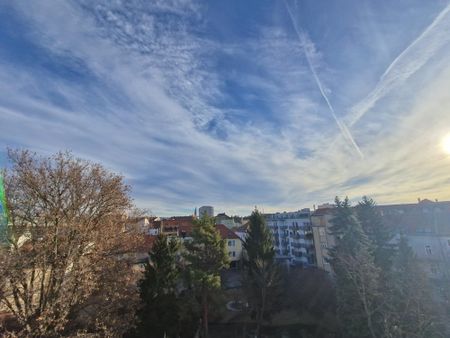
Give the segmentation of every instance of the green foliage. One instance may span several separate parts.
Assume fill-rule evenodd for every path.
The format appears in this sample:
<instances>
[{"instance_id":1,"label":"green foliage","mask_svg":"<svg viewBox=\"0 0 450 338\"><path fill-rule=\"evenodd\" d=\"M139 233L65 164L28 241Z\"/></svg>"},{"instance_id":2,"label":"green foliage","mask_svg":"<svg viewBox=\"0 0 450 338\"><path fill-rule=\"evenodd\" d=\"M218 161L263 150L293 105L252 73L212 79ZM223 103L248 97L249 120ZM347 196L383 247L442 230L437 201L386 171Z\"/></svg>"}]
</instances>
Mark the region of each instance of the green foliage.
<instances>
[{"instance_id":1,"label":"green foliage","mask_svg":"<svg viewBox=\"0 0 450 338\"><path fill-rule=\"evenodd\" d=\"M336 206L334 218L330 221L333 223L331 230L336 239L336 246L330 250L331 263L336 279L338 314L342 327L343 332L346 337L376 337L376 326L375 322L379 287L379 269L375 266L371 248L371 243L358 220L355 216L347 197L342 202L337 196L335 200Z\"/></svg>"},{"instance_id":2,"label":"green foliage","mask_svg":"<svg viewBox=\"0 0 450 338\"><path fill-rule=\"evenodd\" d=\"M193 241L186 243L187 253L186 259L190 264L191 280L196 284L206 288L215 289L220 288L220 271L224 268L228 267L229 261L226 251L225 240L222 240L219 233L215 228L214 219L205 215L200 219L195 221L192 235Z\"/></svg>"},{"instance_id":3,"label":"green foliage","mask_svg":"<svg viewBox=\"0 0 450 338\"><path fill-rule=\"evenodd\" d=\"M244 247L246 251L248 259L247 258L246 263L251 271L252 269L252 265L258 260L273 261L275 254L273 246L273 238L271 233L269 229L266 224L264 216L257 210L252 212L249 221L249 225L248 236L244 243Z\"/></svg>"},{"instance_id":4,"label":"green foliage","mask_svg":"<svg viewBox=\"0 0 450 338\"><path fill-rule=\"evenodd\" d=\"M376 204L373 199L364 196L356 207L356 213L363 230L367 235L369 239L374 245L373 251L375 264L384 271L390 270L391 260L394 253L394 250L392 246L389 242L392 238L391 231L386 226L383 221L380 212L376 209Z\"/></svg>"},{"instance_id":5,"label":"green foliage","mask_svg":"<svg viewBox=\"0 0 450 338\"><path fill-rule=\"evenodd\" d=\"M145 276L141 283L141 287L144 298L148 298L157 297L158 295L175 293L175 289L177 284L180 273L177 261L177 255L179 248L179 244L177 240L173 238L167 238L164 234L159 234L156 239L153 247L149 254L149 260L146 264Z\"/></svg>"},{"instance_id":6,"label":"green foliage","mask_svg":"<svg viewBox=\"0 0 450 338\"><path fill-rule=\"evenodd\" d=\"M355 215L347 197L342 201L336 196L335 201L336 207L334 211L334 216L331 220L332 226L330 229L332 235L334 235L336 242L336 247L330 251L333 253L336 249L343 253L351 255L355 255L361 247L370 248L371 244L360 223Z\"/></svg>"},{"instance_id":7,"label":"green foliage","mask_svg":"<svg viewBox=\"0 0 450 338\"><path fill-rule=\"evenodd\" d=\"M320 269L299 269L295 268L285 273L283 280L284 283L283 288L285 290L284 294L283 309L292 309L296 311L300 314L306 313L320 321L327 315L334 316L336 307L336 294L331 276L326 272Z\"/></svg>"},{"instance_id":8,"label":"green foliage","mask_svg":"<svg viewBox=\"0 0 450 338\"><path fill-rule=\"evenodd\" d=\"M186 243L187 253L186 257L188 264L189 278L192 289L197 294L200 305L201 303L202 313L203 336L208 337L208 323L209 305L212 293L217 292L220 288L220 271L229 266L229 259L226 251L225 240L222 240L219 233L216 229L214 219L205 215L200 219L195 221L191 242Z\"/></svg>"},{"instance_id":9,"label":"green foliage","mask_svg":"<svg viewBox=\"0 0 450 338\"><path fill-rule=\"evenodd\" d=\"M335 274L337 298L337 310L342 330L342 334L346 337L436 337L437 325L433 311L434 305L426 277L405 238L401 239L397 253L389 243L391 235L385 227L372 199L364 197L356 208L352 208L347 198L343 202L336 197L336 207L331 229L336 238L336 245L330 252L332 268Z\"/></svg>"},{"instance_id":10,"label":"green foliage","mask_svg":"<svg viewBox=\"0 0 450 338\"><path fill-rule=\"evenodd\" d=\"M161 337L165 334L169 336L176 336L180 331L181 312L182 308L177 293L177 285L179 282L180 272L177 255L179 248L179 243L174 239L168 239L165 235L159 234L149 255L149 260L145 266L145 274L139 285L143 306L139 313L140 321L137 331L139 336L146 337Z\"/></svg>"},{"instance_id":11,"label":"green foliage","mask_svg":"<svg viewBox=\"0 0 450 338\"><path fill-rule=\"evenodd\" d=\"M435 307L432 301L432 297L426 276L422 270L417 259L412 250L409 246L405 237L401 237L399 244L398 251L394 258L392 268L388 276L386 304L386 329L391 336L400 337L438 337L437 332L437 321L434 313Z\"/></svg>"},{"instance_id":12,"label":"green foliage","mask_svg":"<svg viewBox=\"0 0 450 338\"><path fill-rule=\"evenodd\" d=\"M279 269L274 259L275 255L273 244L272 235L266 224L264 217L257 209L250 215L248 235L244 243L244 248L246 252L244 259L244 264L246 276L244 282L246 286L249 302L254 312L257 323L256 335L258 336L263 321L270 313L274 305L274 301L276 297L280 280Z\"/></svg>"}]
</instances>

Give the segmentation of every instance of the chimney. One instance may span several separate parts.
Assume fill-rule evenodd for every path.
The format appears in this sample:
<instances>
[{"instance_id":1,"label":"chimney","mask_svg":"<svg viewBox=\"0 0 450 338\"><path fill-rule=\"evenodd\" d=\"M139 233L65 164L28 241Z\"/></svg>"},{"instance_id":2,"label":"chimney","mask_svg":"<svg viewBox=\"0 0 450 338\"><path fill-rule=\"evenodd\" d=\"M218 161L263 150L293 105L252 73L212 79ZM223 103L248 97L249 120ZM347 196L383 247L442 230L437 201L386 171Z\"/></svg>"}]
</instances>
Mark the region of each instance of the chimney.
<instances>
[{"instance_id":1,"label":"chimney","mask_svg":"<svg viewBox=\"0 0 450 338\"><path fill-rule=\"evenodd\" d=\"M421 202L421 198L420 197L417 199L419 204Z\"/></svg>"}]
</instances>

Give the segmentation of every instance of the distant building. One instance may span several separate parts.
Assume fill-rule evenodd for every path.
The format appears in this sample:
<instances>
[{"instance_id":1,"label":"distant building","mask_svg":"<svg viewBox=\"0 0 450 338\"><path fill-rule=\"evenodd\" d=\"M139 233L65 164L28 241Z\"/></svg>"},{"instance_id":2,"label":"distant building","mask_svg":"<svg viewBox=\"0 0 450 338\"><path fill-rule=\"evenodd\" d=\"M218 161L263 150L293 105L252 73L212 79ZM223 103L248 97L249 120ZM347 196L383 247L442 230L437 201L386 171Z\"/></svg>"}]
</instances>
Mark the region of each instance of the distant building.
<instances>
[{"instance_id":1,"label":"distant building","mask_svg":"<svg viewBox=\"0 0 450 338\"><path fill-rule=\"evenodd\" d=\"M238 235L234 232L222 224L217 224L216 228L219 232L222 239L226 240L226 248L230 261L230 268L237 268L242 257L243 246L242 245L242 241Z\"/></svg>"},{"instance_id":2,"label":"distant building","mask_svg":"<svg viewBox=\"0 0 450 338\"><path fill-rule=\"evenodd\" d=\"M408 239L408 243L411 247L419 260L423 268L431 279L450 281L450 202L441 202L424 199L412 204L382 205L377 207L381 214L386 225L391 228L394 234L404 235Z\"/></svg>"},{"instance_id":3,"label":"distant building","mask_svg":"<svg viewBox=\"0 0 450 338\"><path fill-rule=\"evenodd\" d=\"M177 237L183 242L192 240L192 233L194 226L193 222L195 218L192 216L180 216L176 217L171 217L166 219L162 219L161 226L163 230L162 232L168 236ZM229 229L223 224L217 224L216 228L223 240L225 240L227 253L230 259L230 267L234 268L238 266L242 256L242 241L238 235L233 231Z\"/></svg>"},{"instance_id":4,"label":"distant building","mask_svg":"<svg viewBox=\"0 0 450 338\"><path fill-rule=\"evenodd\" d=\"M265 214L266 221L269 228L273 233L276 256L277 260L284 260L293 265L310 266L315 265L315 254L312 230L310 220L310 209L308 208L293 212L280 212L269 214Z\"/></svg>"},{"instance_id":5,"label":"distant building","mask_svg":"<svg viewBox=\"0 0 450 338\"><path fill-rule=\"evenodd\" d=\"M162 218L159 225L162 233L168 236L178 237L182 238L186 237L189 232L189 235L192 231L192 229L196 218L193 214L188 216L175 216L167 218Z\"/></svg>"},{"instance_id":6,"label":"distant building","mask_svg":"<svg viewBox=\"0 0 450 338\"><path fill-rule=\"evenodd\" d=\"M160 219L154 216L141 216L143 217L130 218L128 219L126 224L125 226L127 231L136 231L140 233L151 235L153 235L156 233L152 233L153 226L155 221Z\"/></svg>"},{"instance_id":7,"label":"distant building","mask_svg":"<svg viewBox=\"0 0 450 338\"><path fill-rule=\"evenodd\" d=\"M216 224L222 224L226 226L227 228L232 229L233 229L242 225L242 224L239 217L232 217L225 214L227 213L218 213L215 218Z\"/></svg>"},{"instance_id":8,"label":"distant building","mask_svg":"<svg viewBox=\"0 0 450 338\"><path fill-rule=\"evenodd\" d=\"M431 201L426 199L410 204L377 205L377 209L381 214L384 224L391 230L393 238L391 242L396 242L401 234L406 237L411 248L419 260L423 269L432 280L450 281L450 202ZM331 220L333 216L333 206L328 204L321 206L311 214L311 221L314 237L317 266L322 269L330 272L331 268L328 263L329 251L335 244L334 236L330 235Z\"/></svg>"},{"instance_id":9,"label":"distant building","mask_svg":"<svg viewBox=\"0 0 450 338\"><path fill-rule=\"evenodd\" d=\"M244 224L246 225L241 225L232 229L231 230L244 242L247 237L248 233L248 224Z\"/></svg>"},{"instance_id":10,"label":"distant building","mask_svg":"<svg viewBox=\"0 0 450 338\"><path fill-rule=\"evenodd\" d=\"M329 230L332 225L330 221L333 217L333 213L334 205L328 204L318 206L320 207L311 214L311 227L312 227L314 243L317 267L322 269L328 272L332 272L329 262L329 249L335 245L334 237L330 234Z\"/></svg>"},{"instance_id":11,"label":"distant building","mask_svg":"<svg viewBox=\"0 0 450 338\"><path fill-rule=\"evenodd\" d=\"M213 206L201 206L199 209L199 217L203 217L201 216L206 215L209 217L214 217L214 210Z\"/></svg>"}]
</instances>

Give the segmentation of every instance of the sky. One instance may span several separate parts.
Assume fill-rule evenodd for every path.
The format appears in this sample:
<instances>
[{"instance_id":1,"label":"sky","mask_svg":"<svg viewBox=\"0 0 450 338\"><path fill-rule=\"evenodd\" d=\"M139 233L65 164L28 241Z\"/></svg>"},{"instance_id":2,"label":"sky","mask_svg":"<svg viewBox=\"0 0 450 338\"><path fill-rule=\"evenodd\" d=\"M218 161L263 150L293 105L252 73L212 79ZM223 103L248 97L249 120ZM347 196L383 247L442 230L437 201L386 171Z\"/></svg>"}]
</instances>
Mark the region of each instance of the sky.
<instances>
[{"instance_id":1,"label":"sky","mask_svg":"<svg viewBox=\"0 0 450 338\"><path fill-rule=\"evenodd\" d=\"M413 202L420 198L450 200L450 155L443 152L442 141L450 132L450 2L446 0L351 1L185 0L142 0L14 1L0 0L0 166L6 166L6 147L30 149L44 155L70 149L76 156L102 163L107 168L123 175L132 188L132 196L137 206L162 216L190 214L200 205L214 205L216 212L246 215L256 206L266 212L295 210L332 201L335 196L348 196L355 202L365 194L374 198L379 204Z\"/></svg>"}]
</instances>

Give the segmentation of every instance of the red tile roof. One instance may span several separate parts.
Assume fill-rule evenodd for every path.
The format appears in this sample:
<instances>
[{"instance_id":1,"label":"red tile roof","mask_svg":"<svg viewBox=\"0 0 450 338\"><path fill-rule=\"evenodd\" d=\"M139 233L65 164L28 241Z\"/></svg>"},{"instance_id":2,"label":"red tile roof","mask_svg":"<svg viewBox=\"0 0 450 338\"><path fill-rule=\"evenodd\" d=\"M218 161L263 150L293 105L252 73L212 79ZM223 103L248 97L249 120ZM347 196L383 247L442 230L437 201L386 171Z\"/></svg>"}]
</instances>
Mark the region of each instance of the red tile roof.
<instances>
[{"instance_id":1,"label":"red tile roof","mask_svg":"<svg viewBox=\"0 0 450 338\"><path fill-rule=\"evenodd\" d=\"M219 224L215 226L217 227L216 228L219 232L222 239L241 239L235 233L224 225L223 224Z\"/></svg>"}]
</instances>

